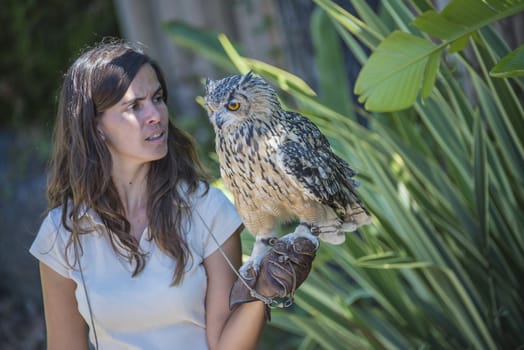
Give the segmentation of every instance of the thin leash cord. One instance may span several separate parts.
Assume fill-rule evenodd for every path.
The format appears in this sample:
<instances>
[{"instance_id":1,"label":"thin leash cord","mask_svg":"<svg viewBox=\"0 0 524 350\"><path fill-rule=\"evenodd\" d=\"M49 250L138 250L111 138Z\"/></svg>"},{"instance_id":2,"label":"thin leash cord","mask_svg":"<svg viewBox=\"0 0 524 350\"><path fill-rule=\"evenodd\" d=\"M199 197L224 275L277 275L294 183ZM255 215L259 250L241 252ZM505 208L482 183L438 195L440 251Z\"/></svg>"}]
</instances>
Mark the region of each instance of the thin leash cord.
<instances>
[{"instance_id":1,"label":"thin leash cord","mask_svg":"<svg viewBox=\"0 0 524 350\"><path fill-rule=\"evenodd\" d=\"M89 312L91 327L94 336L95 342L95 349L98 350L99 348L97 334L94 322L92 309L89 296L87 290L86 286L85 279L78 251L78 242L74 239L74 244L76 257L78 262L81 278L84 292L86 299Z\"/></svg>"},{"instance_id":2,"label":"thin leash cord","mask_svg":"<svg viewBox=\"0 0 524 350\"><path fill-rule=\"evenodd\" d=\"M272 306L273 302L273 298L268 298L260 294L253 288L249 286L245 279L237 270L227 255L222 248L219 242L205 221L197 210L195 211L204 225L206 229L216 244L219 251L226 261L229 266L233 271L238 278L244 285L249 291L252 297L256 298L264 302L267 306Z\"/></svg>"}]
</instances>

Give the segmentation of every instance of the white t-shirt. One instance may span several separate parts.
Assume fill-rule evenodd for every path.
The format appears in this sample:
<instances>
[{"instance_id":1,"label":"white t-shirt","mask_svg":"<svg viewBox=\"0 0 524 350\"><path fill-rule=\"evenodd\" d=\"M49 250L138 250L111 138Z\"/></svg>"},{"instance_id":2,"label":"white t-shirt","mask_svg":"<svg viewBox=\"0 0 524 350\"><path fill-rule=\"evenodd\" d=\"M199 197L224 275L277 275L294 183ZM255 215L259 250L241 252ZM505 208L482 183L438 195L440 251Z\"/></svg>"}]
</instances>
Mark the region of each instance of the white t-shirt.
<instances>
[{"instance_id":1,"label":"white t-shirt","mask_svg":"<svg viewBox=\"0 0 524 350\"><path fill-rule=\"evenodd\" d=\"M210 229L221 245L241 225L241 221L233 205L218 189L211 187L206 196L200 196L203 192L203 186L190 198L193 205L192 220L184 222L186 237L192 257L189 261L181 285L171 286L175 262L158 248L154 241L149 241L147 229L140 240L140 248L147 253L145 269L135 277L131 277L135 265L114 251L98 216L89 210L83 218L97 227L97 233L80 235L83 252L81 263L90 302L100 350L159 349L208 349L205 330L205 298L207 283L203 260L217 249L217 245L209 233ZM91 322L79 268L71 269L63 253L70 234L61 225L61 208L55 208L46 217L30 249L30 253L61 275L76 282L77 286L75 293L80 313L90 326ZM68 250L69 262L73 263L74 248ZM90 341L94 344L94 333L90 330Z\"/></svg>"}]
</instances>

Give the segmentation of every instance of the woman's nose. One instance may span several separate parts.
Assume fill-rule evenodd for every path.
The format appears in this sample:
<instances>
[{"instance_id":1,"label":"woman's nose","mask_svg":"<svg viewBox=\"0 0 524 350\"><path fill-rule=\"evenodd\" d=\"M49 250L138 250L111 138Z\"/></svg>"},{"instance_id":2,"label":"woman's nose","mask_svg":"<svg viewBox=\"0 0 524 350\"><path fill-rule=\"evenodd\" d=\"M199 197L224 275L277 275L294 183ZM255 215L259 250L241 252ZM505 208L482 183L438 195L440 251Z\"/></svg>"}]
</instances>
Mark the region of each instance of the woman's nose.
<instances>
[{"instance_id":1,"label":"woman's nose","mask_svg":"<svg viewBox=\"0 0 524 350\"><path fill-rule=\"evenodd\" d=\"M146 105L146 118L147 118L146 122L150 124L156 123L160 121L161 114L159 108L160 107L153 102L155 101L149 101Z\"/></svg>"}]
</instances>

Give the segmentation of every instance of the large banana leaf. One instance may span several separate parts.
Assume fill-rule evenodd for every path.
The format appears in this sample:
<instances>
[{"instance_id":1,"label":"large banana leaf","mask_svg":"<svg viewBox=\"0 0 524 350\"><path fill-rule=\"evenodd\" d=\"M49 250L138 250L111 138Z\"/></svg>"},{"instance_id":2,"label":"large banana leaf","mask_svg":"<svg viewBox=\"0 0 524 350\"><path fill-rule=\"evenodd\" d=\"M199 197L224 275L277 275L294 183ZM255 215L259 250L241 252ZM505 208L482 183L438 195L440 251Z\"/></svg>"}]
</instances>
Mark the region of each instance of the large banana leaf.
<instances>
[{"instance_id":1,"label":"large banana leaf","mask_svg":"<svg viewBox=\"0 0 524 350\"><path fill-rule=\"evenodd\" d=\"M445 48L450 47L450 51L458 51L464 48L470 35L487 25L491 23L520 12L524 10L524 0L509 1L452 0L441 13L431 10L416 18L413 25L428 34L441 40L436 44L429 40L404 31L396 31L389 36L379 44L362 69L355 85L355 92L368 110L381 112L400 110L413 106L419 94L423 99L428 97L432 91L439 62ZM510 68L510 71L518 72L518 68ZM507 58L508 62L517 55ZM324 1L318 2L325 7ZM522 60L518 63L522 68Z\"/></svg>"},{"instance_id":2,"label":"large banana leaf","mask_svg":"<svg viewBox=\"0 0 524 350\"><path fill-rule=\"evenodd\" d=\"M429 41L401 31L396 31L380 44L366 63L360 73L355 86L355 93L359 95L359 102L365 102L365 108L371 111L384 112L405 109L413 105L422 88L424 98L428 97L434 84L443 47L434 45Z\"/></svg>"}]
</instances>

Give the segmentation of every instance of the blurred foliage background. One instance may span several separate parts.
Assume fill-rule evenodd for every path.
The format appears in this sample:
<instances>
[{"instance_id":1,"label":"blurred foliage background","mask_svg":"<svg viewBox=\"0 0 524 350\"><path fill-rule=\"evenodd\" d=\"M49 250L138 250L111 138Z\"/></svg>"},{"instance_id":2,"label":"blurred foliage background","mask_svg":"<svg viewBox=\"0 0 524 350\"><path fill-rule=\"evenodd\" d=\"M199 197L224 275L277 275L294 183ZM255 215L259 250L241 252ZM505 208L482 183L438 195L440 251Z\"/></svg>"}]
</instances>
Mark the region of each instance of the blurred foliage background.
<instances>
[{"instance_id":1,"label":"blurred foliage background","mask_svg":"<svg viewBox=\"0 0 524 350\"><path fill-rule=\"evenodd\" d=\"M84 1L74 0L65 2L53 0L36 1L30 0L1 0L0 5L0 44L1 48L0 61L0 348L8 350L15 349L44 349L44 324L37 264L27 251L40 224L46 207L45 196L45 165L49 154L51 133L56 109L56 99L62 76L80 50L105 36L118 36L120 32L113 4L104 0Z\"/></svg>"},{"instance_id":2,"label":"blurred foliage background","mask_svg":"<svg viewBox=\"0 0 524 350\"><path fill-rule=\"evenodd\" d=\"M284 104L312 119L328 136L335 150L359 171L360 192L374 217L373 225L351 235L343 246L322 245L311 276L299 292L293 309L275 310L259 349L522 349L524 345L524 244L522 212L524 208L524 129L522 64L523 24L523 1L429 0L380 1L280 0L265 1L243 0L104 1L2 1L0 41L3 48L0 58L0 224L0 349L44 349L44 331L37 263L26 253L45 211L45 165L61 76L82 49L107 36L119 36L144 43L166 71L170 88L170 109L175 122L194 135L200 146L201 157L217 178L212 130L197 100L202 92L201 80L252 69L278 87ZM250 235L243 234L246 252L250 250Z\"/></svg>"},{"instance_id":3,"label":"blurred foliage background","mask_svg":"<svg viewBox=\"0 0 524 350\"><path fill-rule=\"evenodd\" d=\"M47 125L52 121L56 108L56 95L61 76L82 48L107 35L120 35L112 2L100 0L86 2L77 0L65 2L48 0L44 1L25 1L3 0L0 15L2 30L0 34L0 42L3 48L0 58L1 75L0 86L0 108L2 112L0 127L22 129L36 124Z\"/></svg>"}]
</instances>

